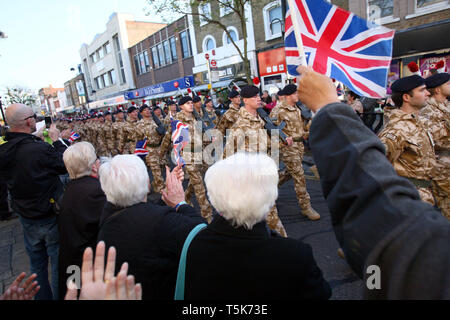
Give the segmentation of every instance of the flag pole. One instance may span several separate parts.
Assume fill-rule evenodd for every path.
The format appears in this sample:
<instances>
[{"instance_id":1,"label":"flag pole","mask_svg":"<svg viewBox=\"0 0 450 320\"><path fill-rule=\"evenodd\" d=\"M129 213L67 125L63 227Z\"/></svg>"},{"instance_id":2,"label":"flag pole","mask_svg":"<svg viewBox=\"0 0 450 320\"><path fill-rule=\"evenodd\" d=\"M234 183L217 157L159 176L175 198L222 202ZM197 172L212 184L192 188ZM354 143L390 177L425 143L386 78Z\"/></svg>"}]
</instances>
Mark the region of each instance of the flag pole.
<instances>
[{"instance_id":1,"label":"flag pole","mask_svg":"<svg viewBox=\"0 0 450 320\"><path fill-rule=\"evenodd\" d=\"M297 15L297 10L293 10L296 6L295 4L295 0L287 0L288 2L290 12L296 40L297 46L301 60L301 61L300 65L305 66L307 66L306 56L304 51L303 44L299 27L299 23L300 19Z\"/></svg>"}]
</instances>

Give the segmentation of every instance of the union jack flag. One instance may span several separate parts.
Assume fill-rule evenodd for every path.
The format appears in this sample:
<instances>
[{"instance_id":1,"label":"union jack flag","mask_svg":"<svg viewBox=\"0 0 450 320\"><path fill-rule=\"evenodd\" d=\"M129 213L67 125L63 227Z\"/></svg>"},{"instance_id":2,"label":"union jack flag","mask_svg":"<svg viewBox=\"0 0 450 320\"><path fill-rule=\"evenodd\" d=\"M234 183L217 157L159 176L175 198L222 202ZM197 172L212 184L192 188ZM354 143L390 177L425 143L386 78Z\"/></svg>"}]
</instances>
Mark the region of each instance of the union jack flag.
<instances>
[{"instance_id":1,"label":"union jack flag","mask_svg":"<svg viewBox=\"0 0 450 320\"><path fill-rule=\"evenodd\" d=\"M147 138L143 139L145 140L141 140L136 143L136 145L135 149L134 154L140 156L147 156L149 153L147 149L146 150L147 144Z\"/></svg>"},{"instance_id":2,"label":"union jack flag","mask_svg":"<svg viewBox=\"0 0 450 320\"><path fill-rule=\"evenodd\" d=\"M340 82L337 87L337 92L338 96L340 96L344 95L344 93L342 89Z\"/></svg>"},{"instance_id":3,"label":"union jack flag","mask_svg":"<svg viewBox=\"0 0 450 320\"><path fill-rule=\"evenodd\" d=\"M181 152L185 146L189 143L189 127L178 120L174 120L171 118L172 139L175 157L178 166L181 163L183 167L186 163L181 156Z\"/></svg>"},{"instance_id":4,"label":"union jack flag","mask_svg":"<svg viewBox=\"0 0 450 320\"><path fill-rule=\"evenodd\" d=\"M73 131L72 131L70 136L69 141L72 143L80 138L80 135L77 133Z\"/></svg>"},{"instance_id":5,"label":"union jack flag","mask_svg":"<svg viewBox=\"0 0 450 320\"><path fill-rule=\"evenodd\" d=\"M299 28L308 65L318 72L343 83L358 95L376 98L380 98L386 95L387 78L392 57L393 39L395 31L376 25L338 7L320 0L294 0L296 5L294 9L299 21ZM301 61L295 37L291 11L288 7L285 25L285 40L286 60L289 73L294 76L298 76L296 69Z\"/></svg>"}]
</instances>

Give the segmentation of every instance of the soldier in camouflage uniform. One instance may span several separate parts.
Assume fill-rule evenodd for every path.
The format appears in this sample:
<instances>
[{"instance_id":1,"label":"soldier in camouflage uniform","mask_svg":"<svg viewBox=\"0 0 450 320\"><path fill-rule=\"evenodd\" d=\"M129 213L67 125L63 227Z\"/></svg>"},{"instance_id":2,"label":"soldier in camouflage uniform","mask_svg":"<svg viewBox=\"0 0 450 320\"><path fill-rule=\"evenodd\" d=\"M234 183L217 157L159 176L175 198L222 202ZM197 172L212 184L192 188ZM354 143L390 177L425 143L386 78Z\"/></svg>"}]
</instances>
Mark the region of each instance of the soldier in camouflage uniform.
<instances>
[{"instance_id":1,"label":"soldier in camouflage uniform","mask_svg":"<svg viewBox=\"0 0 450 320\"><path fill-rule=\"evenodd\" d=\"M163 137L156 130L157 126L152 118L150 110L148 106L144 104L140 109L140 112L143 118L138 121L136 129L136 141L144 140L146 138L148 139L147 144L147 150L149 153L146 158L146 164L151 170L153 177L152 187L154 192L159 193L163 190L165 185L161 170L159 155L159 149Z\"/></svg>"},{"instance_id":2,"label":"soldier in camouflage uniform","mask_svg":"<svg viewBox=\"0 0 450 320\"><path fill-rule=\"evenodd\" d=\"M267 132L264 128L265 124L263 120L259 116L256 111L261 105L261 100L258 87L253 86L246 86L241 90L241 95L244 100L245 106L240 109L238 114L238 118L236 122L231 128L232 129L226 143L224 157L225 158L239 151L252 152L268 152L268 150L270 139ZM278 215L276 205L274 205L266 219L267 224L271 229L276 231L282 236L287 237L287 234ZM291 138L289 143L292 144L292 140Z\"/></svg>"},{"instance_id":3,"label":"soldier in camouflage uniform","mask_svg":"<svg viewBox=\"0 0 450 320\"><path fill-rule=\"evenodd\" d=\"M427 87L431 94L429 99L425 108L421 109L419 114L424 117L431 133L435 144L435 150L437 166L436 168L437 174L432 183L433 192L438 206L446 217L450 220L450 105L447 99L450 95L450 75L447 73L438 73L425 80Z\"/></svg>"},{"instance_id":4,"label":"soldier in camouflage uniform","mask_svg":"<svg viewBox=\"0 0 450 320\"><path fill-rule=\"evenodd\" d=\"M175 119L177 114L177 103L171 100L167 102L167 106L169 107L169 110L165 117L163 122L166 128L166 129L170 129L170 122L171 118Z\"/></svg>"},{"instance_id":5,"label":"soldier in camouflage uniform","mask_svg":"<svg viewBox=\"0 0 450 320\"><path fill-rule=\"evenodd\" d=\"M118 150L120 154L134 154L135 149L137 140L136 137L136 127L138 119L138 109L132 105L127 111L127 118L125 124L121 126L121 130L119 133L119 139Z\"/></svg>"},{"instance_id":6,"label":"soldier in camouflage uniform","mask_svg":"<svg viewBox=\"0 0 450 320\"><path fill-rule=\"evenodd\" d=\"M270 118L273 119L277 119L278 113L280 109L281 104L285 101L284 94L283 90L279 90L277 94L278 98L279 98L276 105L271 111L269 115Z\"/></svg>"},{"instance_id":7,"label":"soldier in camouflage uniform","mask_svg":"<svg viewBox=\"0 0 450 320\"><path fill-rule=\"evenodd\" d=\"M236 91L232 90L229 94L229 98L231 102L229 106L229 110L226 111L220 119L216 127L222 134L223 138L224 136L225 138L226 130L231 128L237 120L240 108L241 108L241 99L240 94Z\"/></svg>"},{"instance_id":8,"label":"soldier in camouflage uniform","mask_svg":"<svg viewBox=\"0 0 450 320\"><path fill-rule=\"evenodd\" d=\"M112 115L109 109L108 111L105 112L104 117L105 121L101 128L101 137L103 148L104 153L101 155L107 156L111 156L112 152L111 147L112 146L114 137L112 135L112 124L113 126Z\"/></svg>"},{"instance_id":9,"label":"soldier in camouflage uniform","mask_svg":"<svg viewBox=\"0 0 450 320\"><path fill-rule=\"evenodd\" d=\"M217 126L219 120L216 114L213 105L213 101L209 98L205 100L205 108L207 112L210 119L212 119L214 126Z\"/></svg>"},{"instance_id":10,"label":"soldier in camouflage uniform","mask_svg":"<svg viewBox=\"0 0 450 320\"><path fill-rule=\"evenodd\" d=\"M307 191L304 173L302 165L304 150L303 140L306 138L306 131L304 128L304 123L300 109L295 105L299 100L297 90L297 86L293 84L288 84L283 90L285 100L280 106L275 123L278 125L284 121L286 125L283 131L287 136L293 138L293 145L289 146L284 144L281 145L281 158L286 167L286 171L285 178L279 180L279 188L292 177L294 181L294 186L302 214L306 216L311 220L316 220L320 219L320 215L311 207L310 197Z\"/></svg>"},{"instance_id":11,"label":"soldier in camouflage uniform","mask_svg":"<svg viewBox=\"0 0 450 320\"><path fill-rule=\"evenodd\" d=\"M119 106L116 111L114 113L115 118L115 122L112 125L111 134L112 138L109 142L108 148L111 152L111 156L115 156L121 154L118 150L121 129L123 128L121 127L125 125L125 121L123 109Z\"/></svg>"},{"instance_id":12,"label":"soldier in camouflage uniform","mask_svg":"<svg viewBox=\"0 0 450 320\"><path fill-rule=\"evenodd\" d=\"M392 98L397 108L390 113L390 117L386 127L378 134L386 149L386 155L396 171L399 175L407 178L415 185L419 192L421 199L434 205L435 203L431 187L431 181L435 176L436 162L432 138L425 125L424 121L418 114L420 109L425 106L429 93L426 89L424 79L417 75L413 75L398 80L392 84L391 88L393 92Z\"/></svg>"},{"instance_id":13,"label":"soldier in camouflage uniform","mask_svg":"<svg viewBox=\"0 0 450 320\"><path fill-rule=\"evenodd\" d=\"M182 157L186 162L185 169L189 176L190 181L189 182L193 186L195 195L201 211L201 215L210 223L212 219L212 208L207 198L203 180L202 169L203 163L202 159L203 143L201 135L194 135L194 127L196 121L192 113L193 109L192 97L186 96L180 99L179 105L182 111L177 114L176 119L189 126L190 142L182 151ZM161 158L167 153L172 142L171 137L173 133L169 129L163 139L160 150L160 156ZM195 150L194 146L198 147L200 150Z\"/></svg>"}]
</instances>

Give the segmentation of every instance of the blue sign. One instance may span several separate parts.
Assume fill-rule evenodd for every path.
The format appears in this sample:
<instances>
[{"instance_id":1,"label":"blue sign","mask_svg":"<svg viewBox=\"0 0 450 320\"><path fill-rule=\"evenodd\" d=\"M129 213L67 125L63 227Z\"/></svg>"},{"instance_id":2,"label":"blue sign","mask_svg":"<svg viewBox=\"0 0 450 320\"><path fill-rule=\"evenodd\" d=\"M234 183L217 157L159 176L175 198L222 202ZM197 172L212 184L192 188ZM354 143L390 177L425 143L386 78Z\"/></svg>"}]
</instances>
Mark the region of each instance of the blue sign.
<instances>
[{"instance_id":1,"label":"blue sign","mask_svg":"<svg viewBox=\"0 0 450 320\"><path fill-rule=\"evenodd\" d=\"M143 98L160 94L168 92L177 91L179 87L179 89L184 89L193 87L195 83L193 76L189 76L167 82L135 90L124 93L125 99L129 100Z\"/></svg>"}]
</instances>

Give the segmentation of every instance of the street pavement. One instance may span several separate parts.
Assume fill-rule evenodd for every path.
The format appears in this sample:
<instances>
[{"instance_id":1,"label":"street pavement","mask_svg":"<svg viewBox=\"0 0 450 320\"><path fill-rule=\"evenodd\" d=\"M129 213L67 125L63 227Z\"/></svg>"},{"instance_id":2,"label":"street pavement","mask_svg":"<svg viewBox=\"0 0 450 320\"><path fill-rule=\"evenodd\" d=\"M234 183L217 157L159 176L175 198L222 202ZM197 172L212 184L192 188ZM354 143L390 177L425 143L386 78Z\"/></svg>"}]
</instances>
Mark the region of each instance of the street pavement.
<instances>
[{"instance_id":1,"label":"street pavement","mask_svg":"<svg viewBox=\"0 0 450 320\"><path fill-rule=\"evenodd\" d=\"M327 281L329 282L332 289L332 300L355 300L362 299L363 282L355 275L346 262L337 255L338 244L332 228L330 214L321 190L320 182L315 180L307 164L304 164L307 186L312 202L312 206L320 213L321 219L317 221L311 221L302 215L298 205L292 179L280 188L277 203L278 212L287 232L290 237L304 241L312 246L314 256ZM0 221L0 294L6 289L23 270L29 274L29 261L25 250L21 225L18 219L6 221ZM198 208L195 198L193 203Z\"/></svg>"}]
</instances>

